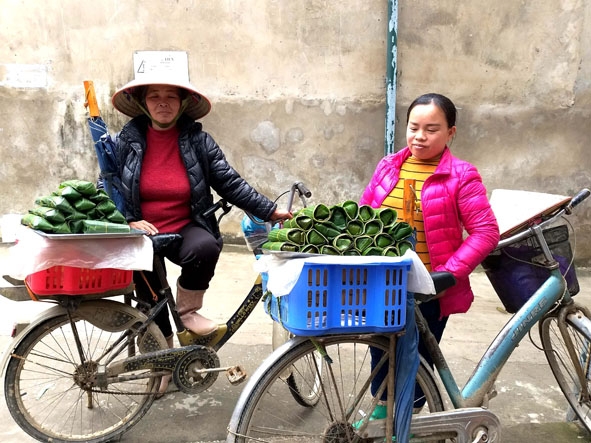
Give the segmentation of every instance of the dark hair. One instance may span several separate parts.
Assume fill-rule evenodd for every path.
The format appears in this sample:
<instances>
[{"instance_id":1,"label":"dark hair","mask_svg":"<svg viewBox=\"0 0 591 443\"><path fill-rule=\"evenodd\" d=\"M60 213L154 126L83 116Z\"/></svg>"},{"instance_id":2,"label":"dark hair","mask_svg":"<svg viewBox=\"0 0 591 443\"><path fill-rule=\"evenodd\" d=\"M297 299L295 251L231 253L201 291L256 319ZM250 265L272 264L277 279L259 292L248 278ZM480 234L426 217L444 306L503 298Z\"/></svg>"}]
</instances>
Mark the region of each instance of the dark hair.
<instances>
[{"instance_id":1,"label":"dark hair","mask_svg":"<svg viewBox=\"0 0 591 443\"><path fill-rule=\"evenodd\" d=\"M407 125L408 123L410 114L413 108L418 105L427 105L432 103L443 111L449 128L455 126L457 110L453 102L448 98L440 94L434 93L427 93L416 98L409 107L407 113Z\"/></svg>"}]
</instances>

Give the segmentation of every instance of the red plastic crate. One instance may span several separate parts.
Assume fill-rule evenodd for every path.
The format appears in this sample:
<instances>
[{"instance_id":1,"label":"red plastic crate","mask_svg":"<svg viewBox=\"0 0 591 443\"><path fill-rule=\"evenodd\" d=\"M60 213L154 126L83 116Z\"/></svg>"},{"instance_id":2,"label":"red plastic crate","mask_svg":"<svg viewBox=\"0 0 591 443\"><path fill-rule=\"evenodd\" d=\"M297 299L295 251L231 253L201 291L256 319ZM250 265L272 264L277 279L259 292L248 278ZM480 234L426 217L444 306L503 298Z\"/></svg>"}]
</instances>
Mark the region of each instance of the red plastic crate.
<instances>
[{"instance_id":1,"label":"red plastic crate","mask_svg":"<svg viewBox=\"0 0 591 443\"><path fill-rule=\"evenodd\" d=\"M56 266L32 274L26 277L26 284L35 295L76 295L95 294L108 291L126 288L131 283L133 271L108 268L96 269L82 268L66 266Z\"/></svg>"}]
</instances>

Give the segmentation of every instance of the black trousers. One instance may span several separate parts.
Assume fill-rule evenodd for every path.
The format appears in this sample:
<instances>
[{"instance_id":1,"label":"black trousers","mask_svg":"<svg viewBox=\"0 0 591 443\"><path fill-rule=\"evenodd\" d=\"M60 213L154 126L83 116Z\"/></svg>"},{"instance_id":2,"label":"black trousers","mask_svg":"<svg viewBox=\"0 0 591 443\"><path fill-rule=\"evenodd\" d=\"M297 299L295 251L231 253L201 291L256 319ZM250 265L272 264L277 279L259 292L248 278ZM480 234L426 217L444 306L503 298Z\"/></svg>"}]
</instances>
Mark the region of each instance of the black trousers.
<instances>
[{"instance_id":1,"label":"black trousers","mask_svg":"<svg viewBox=\"0 0 591 443\"><path fill-rule=\"evenodd\" d=\"M183 241L178 251L173 251L165 257L155 257L162 265L166 274L165 258L182 268L179 280L179 284L184 288L190 290L206 290L215 273L215 269L221 253L223 243L221 239L217 239L206 230L191 223L183 228L179 233L183 236ZM138 297L153 306L164 297L159 293L160 285L156 272L140 271L134 271L134 281L136 292ZM173 334L167 306L156 317L155 322L160 328L166 338ZM148 285L152 288L157 297L155 301Z\"/></svg>"}]
</instances>

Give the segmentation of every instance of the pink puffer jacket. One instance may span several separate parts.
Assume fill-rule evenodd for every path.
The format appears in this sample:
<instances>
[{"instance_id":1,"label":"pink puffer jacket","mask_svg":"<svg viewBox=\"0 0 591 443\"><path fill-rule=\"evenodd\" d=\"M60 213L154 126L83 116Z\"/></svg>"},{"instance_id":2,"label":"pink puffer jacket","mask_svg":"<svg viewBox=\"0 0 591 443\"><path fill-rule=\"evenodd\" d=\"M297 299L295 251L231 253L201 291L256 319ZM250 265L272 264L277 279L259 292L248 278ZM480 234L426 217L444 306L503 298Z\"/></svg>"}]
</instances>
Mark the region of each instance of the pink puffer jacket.
<instances>
[{"instance_id":1,"label":"pink puffer jacket","mask_svg":"<svg viewBox=\"0 0 591 443\"><path fill-rule=\"evenodd\" d=\"M454 157L446 146L436 172L425 181L422 189L421 200L425 231L433 271L449 271L456 277L457 284L448 290L440 300L441 313L442 317L455 313L464 313L469 309L474 297L470 286L469 275L496 246L499 240L498 224L490 206L481 177L476 168L469 163ZM369 184L363 193L359 203L378 208L397 183L401 165L412 154L407 147L397 153L386 156L379 163ZM469 234L463 239L464 230Z\"/></svg>"}]
</instances>

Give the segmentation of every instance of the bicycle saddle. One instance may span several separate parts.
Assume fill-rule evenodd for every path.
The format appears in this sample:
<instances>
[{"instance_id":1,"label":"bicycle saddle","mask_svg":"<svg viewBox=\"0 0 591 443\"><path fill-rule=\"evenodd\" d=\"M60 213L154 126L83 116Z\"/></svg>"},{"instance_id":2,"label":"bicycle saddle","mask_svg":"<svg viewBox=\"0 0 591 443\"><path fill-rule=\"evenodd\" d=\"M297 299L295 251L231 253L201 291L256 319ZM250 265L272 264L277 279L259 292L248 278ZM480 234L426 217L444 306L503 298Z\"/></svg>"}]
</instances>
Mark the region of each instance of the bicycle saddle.
<instances>
[{"instance_id":1,"label":"bicycle saddle","mask_svg":"<svg viewBox=\"0 0 591 443\"><path fill-rule=\"evenodd\" d=\"M430 274L434 284L435 290L435 294L423 294L415 293L414 296L415 300L422 302L426 302L437 298L439 294L456 284L456 280L454 276L450 272L442 271L437 272L431 272Z\"/></svg>"},{"instance_id":2,"label":"bicycle saddle","mask_svg":"<svg viewBox=\"0 0 591 443\"><path fill-rule=\"evenodd\" d=\"M180 234L172 233L163 233L161 234L156 234L148 237L153 242L153 246L154 254L160 255L174 249L178 249L184 238Z\"/></svg>"}]
</instances>

